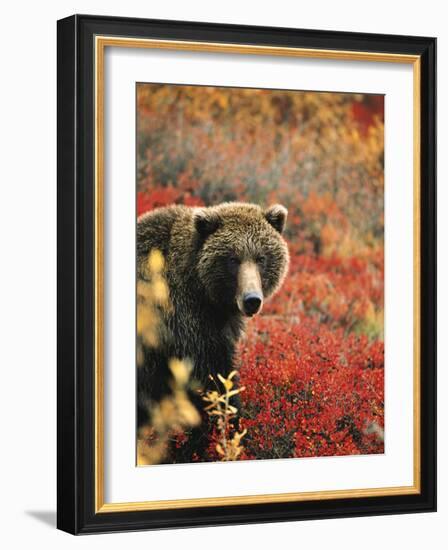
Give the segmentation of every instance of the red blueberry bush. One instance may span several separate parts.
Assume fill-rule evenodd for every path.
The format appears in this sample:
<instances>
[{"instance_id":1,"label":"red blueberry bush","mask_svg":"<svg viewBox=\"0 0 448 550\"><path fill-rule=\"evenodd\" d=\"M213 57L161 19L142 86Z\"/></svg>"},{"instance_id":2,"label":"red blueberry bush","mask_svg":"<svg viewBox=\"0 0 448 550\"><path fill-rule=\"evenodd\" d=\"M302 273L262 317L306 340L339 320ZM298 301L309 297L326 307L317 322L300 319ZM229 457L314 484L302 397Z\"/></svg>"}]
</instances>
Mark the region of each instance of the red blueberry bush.
<instances>
[{"instance_id":1,"label":"red blueberry bush","mask_svg":"<svg viewBox=\"0 0 448 550\"><path fill-rule=\"evenodd\" d=\"M244 414L243 424L249 434L245 440L247 458L269 458L356 454L383 452L382 441L373 434L368 433L371 425L383 426L384 411L383 394L384 374L383 343L379 341L370 342L365 335L345 335L343 328L331 329L309 318L286 323L283 319L258 318L249 328L246 338L240 345L240 381L245 387L242 397Z\"/></svg>"}]
</instances>

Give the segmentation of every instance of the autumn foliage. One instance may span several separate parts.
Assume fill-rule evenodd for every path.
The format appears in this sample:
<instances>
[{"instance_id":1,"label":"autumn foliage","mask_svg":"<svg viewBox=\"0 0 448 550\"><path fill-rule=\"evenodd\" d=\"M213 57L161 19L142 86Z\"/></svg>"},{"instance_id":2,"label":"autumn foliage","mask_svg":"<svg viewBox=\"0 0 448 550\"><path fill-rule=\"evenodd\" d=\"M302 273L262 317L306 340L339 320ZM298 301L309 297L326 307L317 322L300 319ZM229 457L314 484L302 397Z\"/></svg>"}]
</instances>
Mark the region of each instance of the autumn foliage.
<instances>
[{"instance_id":1,"label":"autumn foliage","mask_svg":"<svg viewBox=\"0 0 448 550\"><path fill-rule=\"evenodd\" d=\"M384 452L384 366L383 303L384 299L383 136L383 97L349 94L141 84L137 86L137 128L138 214L172 203L200 206L235 200L267 205L278 202L287 206L289 213L286 235L291 256L290 272L280 292L264 308L262 314L249 321L245 337L240 343L236 362L243 406L241 446L238 439L238 459L299 457L378 453ZM210 460L218 459L226 440L217 432L210 434Z\"/></svg>"}]
</instances>

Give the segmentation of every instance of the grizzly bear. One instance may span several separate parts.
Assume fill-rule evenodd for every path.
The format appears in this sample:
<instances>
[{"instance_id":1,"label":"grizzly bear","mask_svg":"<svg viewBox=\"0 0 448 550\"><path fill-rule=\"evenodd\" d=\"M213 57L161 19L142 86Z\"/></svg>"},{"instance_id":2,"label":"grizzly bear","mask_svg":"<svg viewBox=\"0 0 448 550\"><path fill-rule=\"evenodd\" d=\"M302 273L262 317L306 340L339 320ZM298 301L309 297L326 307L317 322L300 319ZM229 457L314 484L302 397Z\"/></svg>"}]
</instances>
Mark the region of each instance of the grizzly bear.
<instances>
[{"instance_id":1,"label":"grizzly bear","mask_svg":"<svg viewBox=\"0 0 448 550\"><path fill-rule=\"evenodd\" d=\"M235 347L242 333L246 320L260 312L264 302L280 288L288 269L289 259L287 244L282 236L287 218L287 209L279 204L263 210L259 205L235 202L200 208L177 205L156 209L139 217L137 224L137 280L144 281L149 277L147 267L148 257L152 250L158 249L164 257L164 274L172 307L161 311L158 346L143 345L143 362L137 372L137 405L138 427L148 423L152 404L159 401L171 391L171 376L168 364L171 358L188 359L193 367L191 378L204 389L211 376L221 375L227 377L234 368ZM203 403L196 390L192 399L198 409L202 411ZM197 436L195 454L200 454L200 444Z\"/></svg>"}]
</instances>

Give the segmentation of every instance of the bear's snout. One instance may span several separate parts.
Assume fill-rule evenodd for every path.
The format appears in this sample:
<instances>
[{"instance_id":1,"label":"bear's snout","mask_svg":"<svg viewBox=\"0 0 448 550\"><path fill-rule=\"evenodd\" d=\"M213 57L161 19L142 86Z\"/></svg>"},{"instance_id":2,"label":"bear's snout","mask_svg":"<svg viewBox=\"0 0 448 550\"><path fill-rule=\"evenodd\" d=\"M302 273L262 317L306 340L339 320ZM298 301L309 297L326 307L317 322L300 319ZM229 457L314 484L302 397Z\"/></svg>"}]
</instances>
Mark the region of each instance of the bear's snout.
<instances>
[{"instance_id":1,"label":"bear's snout","mask_svg":"<svg viewBox=\"0 0 448 550\"><path fill-rule=\"evenodd\" d=\"M238 276L237 303L239 309L244 316L252 316L260 312L263 304L263 296L261 279L258 267L255 262L247 261L241 264L239 269Z\"/></svg>"},{"instance_id":2,"label":"bear's snout","mask_svg":"<svg viewBox=\"0 0 448 550\"><path fill-rule=\"evenodd\" d=\"M249 292L243 296L243 306L245 314L249 316L255 315L261 309L262 301L262 296L255 292Z\"/></svg>"}]
</instances>

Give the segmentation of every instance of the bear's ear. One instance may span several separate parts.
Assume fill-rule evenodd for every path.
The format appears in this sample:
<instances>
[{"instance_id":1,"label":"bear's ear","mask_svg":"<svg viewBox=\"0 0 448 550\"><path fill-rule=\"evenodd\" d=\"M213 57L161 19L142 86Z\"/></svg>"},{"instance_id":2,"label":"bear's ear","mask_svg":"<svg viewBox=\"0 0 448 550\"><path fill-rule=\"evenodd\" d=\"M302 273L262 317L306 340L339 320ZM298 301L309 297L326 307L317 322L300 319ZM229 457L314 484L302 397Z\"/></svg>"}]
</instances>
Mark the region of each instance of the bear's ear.
<instances>
[{"instance_id":1,"label":"bear's ear","mask_svg":"<svg viewBox=\"0 0 448 550\"><path fill-rule=\"evenodd\" d=\"M287 209L283 206L279 204L276 204L265 210L264 215L269 224L281 234L285 227L287 216Z\"/></svg>"},{"instance_id":2,"label":"bear's ear","mask_svg":"<svg viewBox=\"0 0 448 550\"><path fill-rule=\"evenodd\" d=\"M212 209L203 208L205 209L200 209L195 213L193 218L195 227L197 231L201 236L205 238L210 235L217 230L221 223L221 219L218 213Z\"/></svg>"}]
</instances>

